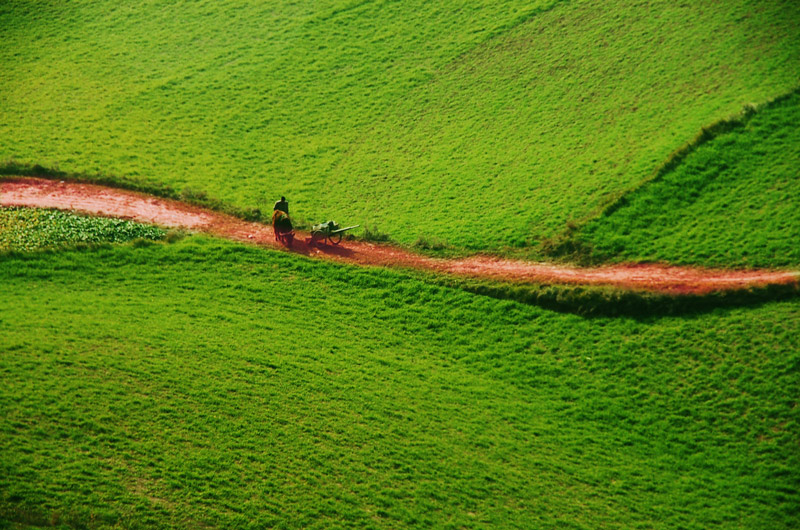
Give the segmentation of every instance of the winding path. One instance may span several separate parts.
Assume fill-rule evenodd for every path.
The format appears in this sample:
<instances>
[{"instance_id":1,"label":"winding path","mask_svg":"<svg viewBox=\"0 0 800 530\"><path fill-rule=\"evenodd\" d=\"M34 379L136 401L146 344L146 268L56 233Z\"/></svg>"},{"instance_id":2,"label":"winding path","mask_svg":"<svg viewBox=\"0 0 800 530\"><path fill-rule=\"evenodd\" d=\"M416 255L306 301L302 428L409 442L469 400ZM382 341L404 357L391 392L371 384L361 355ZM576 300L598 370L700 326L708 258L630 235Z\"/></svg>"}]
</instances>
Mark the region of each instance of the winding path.
<instances>
[{"instance_id":1,"label":"winding path","mask_svg":"<svg viewBox=\"0 0 800 530\"><path fill-rule=\"evenodd\" d=\"M309 244L309 234L298 232L292 251L304 255L360 265L411 268L459 276L527 283L557 283L610 286L675 294L699 294L775 284L796 284L800 282L800 274L786 271L740 270L720 270L647 264L635 265L612 265L595 268L581 268L552 264L519 261L485 256L477 256L460 259L441 259L422 256L395 246L356 241L345 241L338 247ZM94 185L34 178L12 178L0 182L0 206L25 206L75 210L92 214L125 218L172 228L182 228L269 247L283 247L275 242L271 227L182 203L124 190Z\"/></svg>"}]
</instances>

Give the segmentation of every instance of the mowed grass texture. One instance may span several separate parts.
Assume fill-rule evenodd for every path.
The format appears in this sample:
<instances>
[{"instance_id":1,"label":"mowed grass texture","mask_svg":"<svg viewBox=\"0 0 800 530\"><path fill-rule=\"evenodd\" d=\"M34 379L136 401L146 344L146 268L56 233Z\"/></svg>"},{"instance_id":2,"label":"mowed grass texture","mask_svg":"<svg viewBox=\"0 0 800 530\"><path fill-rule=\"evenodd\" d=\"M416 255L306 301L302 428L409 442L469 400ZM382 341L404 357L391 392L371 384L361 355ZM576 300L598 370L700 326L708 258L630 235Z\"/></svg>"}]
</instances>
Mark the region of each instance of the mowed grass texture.
<instances>
[{"instance_id":1,"label":"mowed grass texture","mask_svg":"<svg viewBox=\"0 0 800 530\"><path fill-rule=\"evenodd\" d=\"M800 304L796 300L679 318L635 319L585 319L426 284L406 275L384 270L360 270L200 237L174 242L0 258L0 515L10 521L81 528L340 528L794 528L800 516L800 454L797 449L800 384Z\"/></svg>"},{"instance_id":2,"label":"mowed grass texture","mask_svg":"<svg viewBox=\"0 0 800 530\"><path fill-rule=\"evenodd\" d=\"M690 2L504 1L445 5L433 2L149 2L135 9L118 3L5 2L0 11L5 43L0 48L0 158L65 170L137 178L198 190L243 207L269 207L280 194L289 197L296 217L315 222L330 218L375 228L406 244L422 239L475 249L534 246L563 229L567 221L586 218L623 191L634 187L704 126L794 89L800 69L800 9L796 2Z\"/></svg>"},{"instance_id":3,"label":"mowed grass texture","mask_svg":"<svg viewBox=\"0 0 800 530\"><path fill-rule=\"evenodd\" d=\"M800 265L800 127L800 92L794 92L741 121L731 129L700 145L673 170L626 197L623 204L609 215L600 217L587 225L578 235L579 239L590 244L598 256L628 260L656 260L677 263L722 266L787 267Z\"/></svg>"}]
</instances>

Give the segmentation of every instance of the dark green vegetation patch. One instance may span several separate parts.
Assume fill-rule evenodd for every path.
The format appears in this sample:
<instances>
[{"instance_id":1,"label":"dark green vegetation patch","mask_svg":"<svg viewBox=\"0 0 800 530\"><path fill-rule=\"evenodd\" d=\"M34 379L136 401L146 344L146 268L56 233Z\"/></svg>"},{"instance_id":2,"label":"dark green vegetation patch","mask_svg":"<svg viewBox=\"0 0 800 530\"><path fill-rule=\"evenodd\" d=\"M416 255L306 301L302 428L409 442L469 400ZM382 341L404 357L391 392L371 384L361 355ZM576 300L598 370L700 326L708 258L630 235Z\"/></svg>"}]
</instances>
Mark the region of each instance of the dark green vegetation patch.
<instances>
[{"instance_id":1,"label":"dark green vegetation patch","mask_svg":"<svg viewBox=\"0 0 800 530\"><path fill-rule=\"evenodd\" d=\"M165 231L157 227L120 219L83 216L57 210L22 208L0 208L0 252L17 251L27 251L80 244L111 243L125 242L137 239L159 240L165 236Z\"/></svg>"},{"instance_id":2,"label":"dark green vegetation patch","mask_svg":"<svg viewBox=\"0 0 800 530\"><path fill-rule=\"evenodd\" d=\"M396 272L356 269L194 236L173 245L128 246L0 259L0 515L10 520L38 524L61 522L75 527L358 528L795 528L800 504L800 406L800 303L798 299L746 309L719 310L689 318L585 319L426 284Z\"/></svg>"}]
</instances>

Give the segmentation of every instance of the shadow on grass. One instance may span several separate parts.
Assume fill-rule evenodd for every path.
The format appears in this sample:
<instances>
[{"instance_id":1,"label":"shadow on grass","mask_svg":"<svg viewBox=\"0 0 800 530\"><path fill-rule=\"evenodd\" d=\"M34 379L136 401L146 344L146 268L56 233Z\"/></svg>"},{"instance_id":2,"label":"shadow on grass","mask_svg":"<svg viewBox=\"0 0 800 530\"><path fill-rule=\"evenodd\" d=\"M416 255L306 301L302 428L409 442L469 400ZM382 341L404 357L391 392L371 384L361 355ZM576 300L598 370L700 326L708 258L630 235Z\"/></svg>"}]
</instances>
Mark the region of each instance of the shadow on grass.
<instances>
[{"instance_id":1,"label":"shadow on grass","mask_svg":"<svg viewBox=\"0 0 800 530\"><path fill-rule=\"evenodd\" d=\"M528 285L479 281L470 279L431 277L429 281L444 286L462 289L475 294L532 305L559 312L576 314L585 317L626 317L642 320L667 316L687 316L706 313L716 310L758 306L766 303L800 297L800 281L786 284L776 284L729 291L714 292L701 295L675 295L655 293L646 291L630 291L612 288L559 285Z\"/></svg>"}]
</instances>

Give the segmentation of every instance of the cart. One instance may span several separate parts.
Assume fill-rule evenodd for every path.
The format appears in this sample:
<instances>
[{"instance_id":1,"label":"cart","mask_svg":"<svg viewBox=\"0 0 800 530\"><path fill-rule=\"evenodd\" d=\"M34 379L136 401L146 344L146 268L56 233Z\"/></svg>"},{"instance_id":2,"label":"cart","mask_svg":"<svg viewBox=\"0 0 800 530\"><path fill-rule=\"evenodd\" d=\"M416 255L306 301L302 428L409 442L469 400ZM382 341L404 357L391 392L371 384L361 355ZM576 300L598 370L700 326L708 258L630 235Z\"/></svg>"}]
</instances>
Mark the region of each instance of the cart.
<instances>
[{"instance_id":1,"label":"cart","mask_svg":"<svg viewBox=\"0 0 800 530\"><path fill-rule=\"evenodd\" d=\"M342 228L334 221L328 221L314 226L313 225L311 233L311 242L314 244L321 242L328 242L334 245L338 245L342 240L344 232L358 227L360 225L356 225Z\"/></svg>"}]
</instances>

